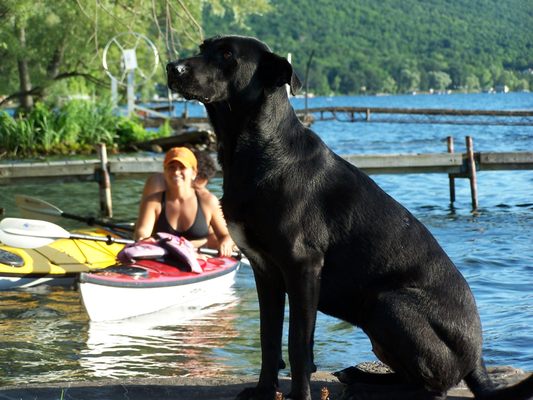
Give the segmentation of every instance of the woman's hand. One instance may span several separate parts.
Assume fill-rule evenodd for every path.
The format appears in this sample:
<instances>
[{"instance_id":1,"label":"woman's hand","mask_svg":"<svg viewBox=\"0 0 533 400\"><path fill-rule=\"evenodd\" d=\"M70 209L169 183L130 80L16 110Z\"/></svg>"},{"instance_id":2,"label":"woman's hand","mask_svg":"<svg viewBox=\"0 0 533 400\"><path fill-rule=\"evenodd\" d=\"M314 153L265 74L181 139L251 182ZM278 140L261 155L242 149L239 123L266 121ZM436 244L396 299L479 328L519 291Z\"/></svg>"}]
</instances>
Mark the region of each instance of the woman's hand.
<instances>
[{"instance_id":1,"label":"woman's hand","mask_svg":"<svg viewBox=\"0 0 533 400\"><path fill-rule=\"evenodd\" d=\"M150 236L151 237L143 238L140 239L136 242L151 243L157 243L159 240L155 238Z\"/></svg>"},{"instance_id":2,"label":"woman's hand","mask_svg":"<svg viewBox=\"0 0 533 400\"><path fill-rule=\"evenodd\" d=\"M223 238L223 239L219 241L219 246L218 251L219 249L219 255L225 257L231 257L235 244L229 235L228 235Z\"/></svg>"}]
</instances>

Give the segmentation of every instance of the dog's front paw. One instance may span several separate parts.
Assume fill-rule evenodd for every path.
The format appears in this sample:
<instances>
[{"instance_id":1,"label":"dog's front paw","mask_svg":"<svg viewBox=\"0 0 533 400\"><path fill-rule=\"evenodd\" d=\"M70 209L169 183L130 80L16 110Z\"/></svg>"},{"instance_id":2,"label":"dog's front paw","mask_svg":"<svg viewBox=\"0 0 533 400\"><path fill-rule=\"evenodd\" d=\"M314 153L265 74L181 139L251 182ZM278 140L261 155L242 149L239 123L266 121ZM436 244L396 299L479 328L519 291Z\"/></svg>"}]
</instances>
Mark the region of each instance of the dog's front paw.
<instances>
[{"instance_id":1,"label":"dog's front paw","mask_svg":"<svg viewBox=\"0 0 533 400\"><path fill-rule=\"evenodd\" d=\"M276 391L272 389L263 389L255 387L256 388L247 388L240 392L237 396L235 400L276 400Z\"/></svg>"}]
</instances>

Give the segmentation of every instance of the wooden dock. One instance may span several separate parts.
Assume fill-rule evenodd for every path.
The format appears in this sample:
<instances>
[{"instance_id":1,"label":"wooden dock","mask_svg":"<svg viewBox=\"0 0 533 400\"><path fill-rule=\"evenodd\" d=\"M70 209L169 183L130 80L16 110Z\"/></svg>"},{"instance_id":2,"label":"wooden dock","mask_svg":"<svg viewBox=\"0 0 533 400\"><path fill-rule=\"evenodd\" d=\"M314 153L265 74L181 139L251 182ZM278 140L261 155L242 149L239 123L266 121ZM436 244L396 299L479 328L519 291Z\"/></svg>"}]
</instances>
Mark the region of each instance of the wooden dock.
<instances>
[{"instance_id":1,"label":"wooden dock","mask_svg":"<svg viewBox=\"0 0 533 400\"><path fill-rule=\"evenodd\" d=\"M342 157L368 174L378 174L443 173L461 175L467 174L468 169L466 162L468 158L467 153L427 153L423 154L376 154L354 155L343 155ZM533 169L533 152L507 152L503 153L491 152L476 152L474 156L477 171L518 170L529 170Z\"/></svg>"},{"instance_id":2,"label":"wooden dock","mask_svg":"<svg viewBox=\"0 0 533 400\"><path fill-rule=\"evenodd\" d=\"M422 154L356 154L343 155L341 156L368 174L446 173L451 174L462 174L466 172L466 153L426 153ZM28 182L79 180L93 181L97 178L100 164L100 160L96 158L85 160L34 162L0 163L0 185ZM121 156L109 158L108 169L113 178L146 177L154 172L162 172L163 155L160 156ZM474 157L477 171L518 170L533 170L533 152L475 152Z\"/></svg>"},{"instance_id":3,"label":"wooden dock","mask_svg":"<svg viewBox=\"0 0 533 400\"><path fill-rule=\"evenodd\" d=\"M443 173L448 174L450 189L450 203L455 202L455 178L466 178L470 180L472 203L472 208L476 210L478 205L477 192L477 172L482 171L523 170L533 170L533 152L473 152L472 138L466 137L467 151L463 153L454 153L453 148L453 141L448 137L448 153L407 154L349 154L341 156L368 174L398 174ZM96 181L100 183L102 197L110 198L109 176L116 178L146 177L152 173L162 171L163 155L145 157L135 156L113 156L103 163L102 158L106 158L104 150L100 159L63 161L0 163L0 184L11 184L36 181L66 181L77 180ZM110 204L102 204L102 208L109 208L110 215Z\"/></svg>"}]
</instances>

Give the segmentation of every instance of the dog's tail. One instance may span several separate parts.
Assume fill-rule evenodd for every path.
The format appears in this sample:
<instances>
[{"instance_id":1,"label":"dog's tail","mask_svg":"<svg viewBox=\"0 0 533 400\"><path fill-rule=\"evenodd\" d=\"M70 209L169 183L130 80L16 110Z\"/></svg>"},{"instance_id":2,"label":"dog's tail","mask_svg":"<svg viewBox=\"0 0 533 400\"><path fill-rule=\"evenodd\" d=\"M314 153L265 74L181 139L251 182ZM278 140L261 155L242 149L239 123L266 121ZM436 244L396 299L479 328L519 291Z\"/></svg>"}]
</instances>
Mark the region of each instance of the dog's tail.
<instances>
[{"instance_id":1,"label":"dog's tail","mask_svg":"<svg viewBox=\"0 0 533 400\"><path fill-rule=\"evenodd\" d=\"M524 380L514 385L503 387L496 387L490 378L484 365L482 364L468 375L464 379L467 385L474 395L476 400L533 400L533 374Z\"/></svg>"}]
</instances>

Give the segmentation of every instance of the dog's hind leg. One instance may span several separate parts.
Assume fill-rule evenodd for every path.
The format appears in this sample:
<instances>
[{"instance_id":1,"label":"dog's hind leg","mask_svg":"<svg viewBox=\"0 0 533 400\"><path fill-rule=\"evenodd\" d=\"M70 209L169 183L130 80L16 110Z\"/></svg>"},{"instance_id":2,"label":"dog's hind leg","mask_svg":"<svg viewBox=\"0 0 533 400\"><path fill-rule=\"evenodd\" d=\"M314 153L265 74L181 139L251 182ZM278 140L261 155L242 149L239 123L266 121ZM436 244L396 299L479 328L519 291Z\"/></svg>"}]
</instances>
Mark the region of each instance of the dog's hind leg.
<instances>
[{"instance_id":1,"label":"dog's hind leg","mask_svg":"<svg viewBox=\"0 0 533 400\"><path fill-rule=\"evenodd\" d=\"M396 373L405 378L404 382L424 387L437 392L445 392L458 383L473 366L481 351L477 337L479 333L477 323L469 321L460 307L452 307L456 312L452 314L436 313L435 309L442 310L446 308L434 300L430 300L423 291L409 290L395 291L392 295L382 294L379 301L374 304L368 318L360 326L370 338L373 351L380 360L387 365ZM453 298L446 300L452 302Z\"/></svg>"}]
</instances>

